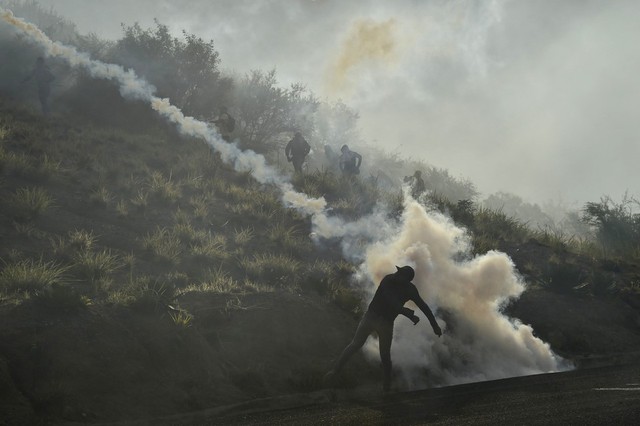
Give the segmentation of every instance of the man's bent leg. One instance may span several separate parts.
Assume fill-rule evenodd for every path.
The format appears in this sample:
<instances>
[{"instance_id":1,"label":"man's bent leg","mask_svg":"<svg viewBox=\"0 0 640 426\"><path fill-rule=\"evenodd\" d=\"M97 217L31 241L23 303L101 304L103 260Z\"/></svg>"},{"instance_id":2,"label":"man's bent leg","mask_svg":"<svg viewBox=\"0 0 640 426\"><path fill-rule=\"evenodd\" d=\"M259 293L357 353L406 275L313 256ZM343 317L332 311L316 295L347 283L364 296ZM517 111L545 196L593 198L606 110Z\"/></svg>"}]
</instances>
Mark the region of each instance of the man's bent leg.
<instances>
[{"instance_id":1,"label":"man's bent leg","mask_svg":"<svg viewBox=\"0 0 640 426\"><path fill-rule=\"evenodd\" d=\"M353 338L349 345L344 349L333 369L331 373L338 373L349 359L352 356L362 347L373 330L373 326L371 316L367 312L360 322Z\"/></svg>"},{"instance_id":2,"label":"man's bent leg","mask_svg":"<svg viewBox=\"0 0 640 426\"><path fill-rule=\"evenodd\" d=\"M376 328L379 338L379 349L383 372L383 391L390 391L392 364L391 357L391 347L393 335L393 323L385 320L380 320L380 324Z\"/></svg>"}]
</instances>

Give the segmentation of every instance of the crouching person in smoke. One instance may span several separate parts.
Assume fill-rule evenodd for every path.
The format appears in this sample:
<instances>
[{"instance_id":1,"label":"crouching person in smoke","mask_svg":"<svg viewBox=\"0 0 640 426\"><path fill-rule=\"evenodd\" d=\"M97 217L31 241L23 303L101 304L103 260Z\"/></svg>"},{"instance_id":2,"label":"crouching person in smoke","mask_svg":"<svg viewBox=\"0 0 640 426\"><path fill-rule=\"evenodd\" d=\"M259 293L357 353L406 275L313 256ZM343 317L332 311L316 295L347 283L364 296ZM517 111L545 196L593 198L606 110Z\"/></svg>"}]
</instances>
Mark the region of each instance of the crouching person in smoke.
<instances>
[{"instance_id":1,"label":"crouching person in smoke","mask_svg":"<svg viewBox=\"0 0 640 426\"><path fill-rule=\"evenodd\" d=\"M428 319L436 335L441 336L442 332L431 310L421 297L415 285L411 282L415 275L413 268L409 266L397 267L397 272L387 275L383 278L364 316L360 322L351 343L345 348L334 366L325 376L325 381L330 382L341 370L345 364L364 344L371 333L376 332L379 339L379 349L383 372L383 391L388 392L390 388L392 364L391 359L391 348L395 318L400 314L411 320L415 326L420 320L411 309L404 307L405 303L410 300L416 304Z\"/></svg>"},{"instance_id":2,"label":"crouching person in smoke","mask_svg":"<svg viewBox=\"0 0 640 426\"><path fill-rule=\"evenodd\" d=\"M346 144L341 147L341 154L339 158L339 167L343 174L347 176L352 176L360 174L360 167L362 163L362 157L359 153L350 150Z\"/></svg>"}]
</instances>

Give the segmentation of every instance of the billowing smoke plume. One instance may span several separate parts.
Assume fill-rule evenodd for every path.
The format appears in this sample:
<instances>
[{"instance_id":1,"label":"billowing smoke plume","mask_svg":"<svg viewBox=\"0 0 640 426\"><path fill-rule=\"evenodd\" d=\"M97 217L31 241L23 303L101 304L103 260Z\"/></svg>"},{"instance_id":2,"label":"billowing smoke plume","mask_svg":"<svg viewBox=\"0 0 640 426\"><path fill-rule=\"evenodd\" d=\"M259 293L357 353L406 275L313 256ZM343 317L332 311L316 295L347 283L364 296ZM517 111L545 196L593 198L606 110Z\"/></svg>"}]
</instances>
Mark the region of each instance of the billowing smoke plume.
<instances>
[{"instance_id":1,"label":"billowing smoke plume","mask_svg":"<svg viewBox=\"0 0 640 426\"><path fill-rule=\"evenodd\" d=\"M201 138L239 171L251 173L257 181L279 187L284 204L312 217L314 235L318 238L342 238L345 256L361 263L361 272L368 280L371 293L383 275L394 271L395 264L410 264L416 268L416 283L422 295L434 310L446 313L439 320L446 334L438 340L424 321L414 327L398 318L393 353L395 365L402 370L414 385L426 383L426 379L415 372L428 366L431 375L430 383L445 384L561 370L561 362L545 343L535 337L531 328L501 314L500 309L503 303L520 295L524 288L510 259L502 253L494 252L468 260L469 245L465 233L444 216L431 212L405 194L407 202L402 220L395 224L381 209L351 224L328 214L325 199L314 199L295 191L289 181L267 165L264 157L252 151L242 151L236 145L225 142L216 131L203 122L186 116L166 99L156 97L152 86L121 66L96 61L70 47L52 41L36 27L17 18L9 11L0 8L0 15L3 20L27 35L44 50L45 55L64 59L72 66L87 70L93 77L114 81L125 98L146 102L157 112L175 125L185 135ZM377 345L372 339L369 347Z\"/></svg>"},{"instance_id":2,"label":"billowing smoke plume","mask_svg":"<svg viewBox=\"0 0 640 426\"><path fill-rule=\"evenodd\" d=\"M394 264L410 264L416 269L415 283L423 297L432 308L438 308L446 319L438 319L445 333L440 339L435 335L427 321L414 325L403 317L399 317L396 324L392 355L396 368L402 371L408 383L414 385L427 381L432 384L450 384L556 371L563 368L563 361L553 354L548 345L534 336L532 328L504 315L500 311L505 303L521 294L525 288L510 258L504 254L493 251L475 258L469 257L470 247L467 235L448 218L438 213L426 212L421 204L409 197L398 229L386 240L368 246L362 271L377 283L385 274L394 271ZM371 357L377 357L377 346L371 341L368 347ZM424 375L424 367L428 367L428 376Z\"/></svg>"},{"instance_id":3,"label":"billowing smoke plume","mask_svg":"<svg viewBox=\"0 0 640 426\"><path fill-rule=\"evenodd\" d=\"M357 70L359 65L369 62L377 62L384 63L393 59L397 45L394 35L395 21L391 19L380 23L369 20L360 20L355 22L348 37L344 43L338 56L329 70L327 77L327 82L329 93L339 92L343 90L352 76Z\"/></svg>"}]
</instances>

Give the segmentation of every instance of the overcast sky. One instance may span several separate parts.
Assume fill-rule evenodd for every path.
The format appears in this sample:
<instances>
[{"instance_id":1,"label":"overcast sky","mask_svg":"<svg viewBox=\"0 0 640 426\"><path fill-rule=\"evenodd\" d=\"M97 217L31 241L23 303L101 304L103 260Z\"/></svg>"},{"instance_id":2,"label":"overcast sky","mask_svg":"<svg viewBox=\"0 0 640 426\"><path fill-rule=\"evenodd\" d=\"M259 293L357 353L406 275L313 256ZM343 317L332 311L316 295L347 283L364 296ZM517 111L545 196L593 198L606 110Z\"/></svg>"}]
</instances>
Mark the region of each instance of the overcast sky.
<instances>
[{"instance_id":1,"label":"overcast sky","mask_svg":"<svg viewBox=\"0 0 640 426\"><path fill-rule=\"evenodd\" d=\"M619 199L626 190L640 198L640 47L640 2L636 0L350 0L39 0L78 24L78 31L115 39L121 35L121 23L151 26L155 17L178 35L182 29L214 41L226 70L243 73L251 69L276 69L281 83L302 82L325 100L341 99L361 113L361 130L365 138L405 157L420 158L435 166L448 169L455 176L471 179L484 196L504 190L538 203L560 198L568 202L596 201L604 194Z\"/></svg>"}]
</instances>

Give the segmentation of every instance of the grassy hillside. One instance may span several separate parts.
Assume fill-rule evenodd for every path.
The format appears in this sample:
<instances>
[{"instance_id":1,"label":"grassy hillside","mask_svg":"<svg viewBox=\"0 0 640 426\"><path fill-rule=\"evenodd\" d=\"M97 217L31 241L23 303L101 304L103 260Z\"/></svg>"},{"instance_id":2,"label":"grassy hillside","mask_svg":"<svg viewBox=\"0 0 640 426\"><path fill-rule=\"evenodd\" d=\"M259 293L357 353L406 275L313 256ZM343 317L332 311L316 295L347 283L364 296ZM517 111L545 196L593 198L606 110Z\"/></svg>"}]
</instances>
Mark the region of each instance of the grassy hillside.
<instances>
[{"instance_id":1,"label":"grassy hillside","mask_svg":"<svg viewBox=\"0 0 640 426\"><path fill-rule=\"evenodd\" d=\"M338 349L349 339L361 301L347 283L353 268L339 259L332 250L317 251L310 242L306 220L282 208L275 194L257 185L249 176L232 173L199 141L183 140L161 123L152 123L138 130L124 131L87 122L80 124L60 115L48 120L3 100L0 115L2 125L0 230L2 237L0 283L3 384L11 383L12 395L38 414L70 418L88 411L101 419L184 410L272 394L318 388L320 376ZM132 373L141 379L128 385Z\"/></svg>"},{"instance_id":2,"label":"grassy hillside","mask_svg":"<svg viewBox=\"0 0 640 426\"><path fill-rule=\"evenodd\" d=\"M311 391L322 387L321 377L343 345L350 339L365 301L348 283L355 266L345 263L332 248L317 248L310 242L308 220L280 206L277 195L245 175L232 172L200 141L183 139L162 122L151 120L132 126L115 126L59 112L49 119L4 99L0 105L0 167L2 171L0 221L2 268L0 272L0 377L4 391L1 410L17 422L52 419L104 421L176 413L272 395ZM506 309L528 324L558 352L573 359L639 349L637 291L638 266L632 263L594 260L557 236L536 233L502 214L432 196L431 202L473 231L476 251L498 248L510 254L531 285L521 300ZM359 180L352 182L320 170L295 179L296 186L310 193L326 194L333 207L344 216L358 217L378 201L401 207L401 200ZM344 376L341 387L377 385L378 369L359 358Z\"/></svg>"}]
</instances>

